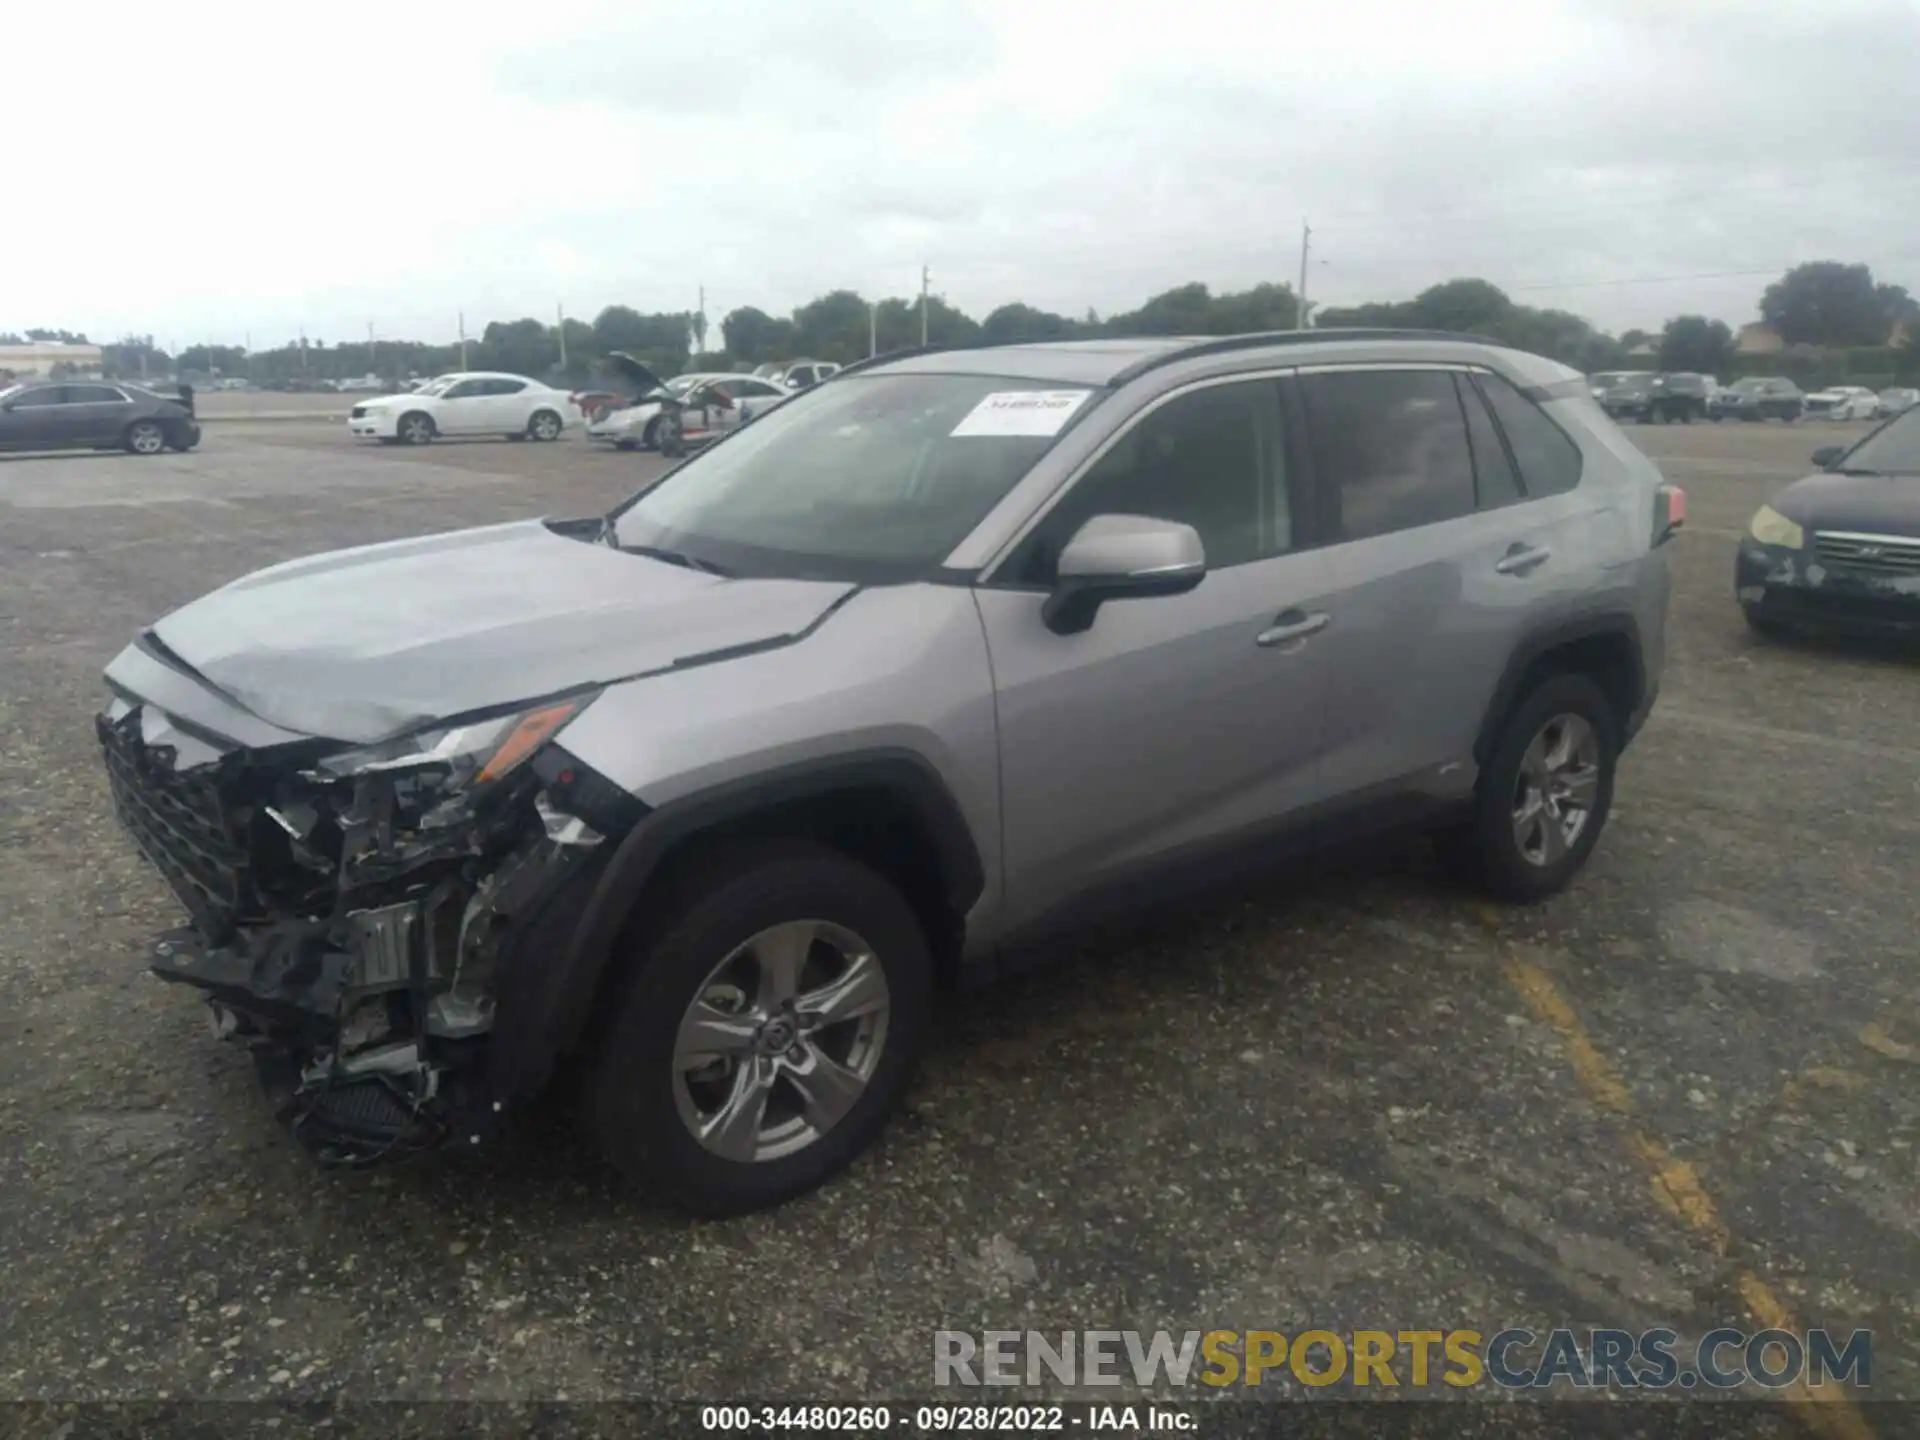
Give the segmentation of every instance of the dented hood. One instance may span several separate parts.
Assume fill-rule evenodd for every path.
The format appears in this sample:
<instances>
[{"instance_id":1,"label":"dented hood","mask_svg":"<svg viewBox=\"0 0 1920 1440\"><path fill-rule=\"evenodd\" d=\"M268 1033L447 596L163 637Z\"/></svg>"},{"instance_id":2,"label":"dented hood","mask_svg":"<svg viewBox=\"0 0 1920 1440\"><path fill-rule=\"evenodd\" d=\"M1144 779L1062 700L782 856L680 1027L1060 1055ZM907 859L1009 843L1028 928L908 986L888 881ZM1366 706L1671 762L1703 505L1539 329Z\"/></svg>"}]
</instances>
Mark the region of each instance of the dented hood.
<instances>
[{"instance_id":1,"label":"dented hood","mask_svg":"<svg viewBox=\"0 0 1920 1440\"><path fill-rule=\"evenodd\" d=\"M244 577L163 618L150 631L164 648L234 702L285 731L365 744L468 712L710 659L723 652L797 640L856 587L846 583L719 577L565 536L533 520L369 546L289 562Z\"/></svg>"}]
</instances>

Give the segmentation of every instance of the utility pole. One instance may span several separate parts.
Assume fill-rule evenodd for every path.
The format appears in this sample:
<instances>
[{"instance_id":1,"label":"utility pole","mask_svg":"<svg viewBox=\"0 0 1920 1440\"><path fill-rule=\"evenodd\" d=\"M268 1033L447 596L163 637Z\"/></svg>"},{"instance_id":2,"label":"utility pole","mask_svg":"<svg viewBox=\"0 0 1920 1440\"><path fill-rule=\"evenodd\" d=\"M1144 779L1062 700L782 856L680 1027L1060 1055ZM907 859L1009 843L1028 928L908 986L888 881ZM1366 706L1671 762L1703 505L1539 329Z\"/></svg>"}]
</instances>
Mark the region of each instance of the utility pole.
<instances>
[{"instance_id":1,"label":"utility pole","mask_svg":"<svg viewBox=\"0 0 1920 1440\"><path fill-rule=\"evenodd\" d=\"M1296 330L1303 330L1308 327L1308 314L1307 283L1311 229L1303 218L1299 283L1297 298Z\"/></svg>"},{"instance_id":2,"label":"utility pole","mask_svg":"<svg viewBox=\"0 0 1920 1440\"><path fill-rule=\"evenodd\" d=\"M923 264L920 308L921 314L921 344L924 348L928 343L928 304L930 276L928 267Z\"/></svg>"},{"instance_id":3,"label":"utility pole","mask_svg":"<svg viewBox=\"0 0 1920 1440\"><path fill-rule=\"evenodd\" d=\"M468 368L468 358L467 339L464 328L464 312L460 312L458 318L460 361L460 367L463 372Z\"/></svg>"},{"instance_id":4,"label":"utility pole","mask_svg":"<svg viewBox=\"0 0 1920 1440\"><path fill-rule=\"evenodd\" d=\"M556 302L556 328L559 345L560 366L563 371L567 368L567 359L563 309L560 302Z\"/></svg>"}]
</instances>

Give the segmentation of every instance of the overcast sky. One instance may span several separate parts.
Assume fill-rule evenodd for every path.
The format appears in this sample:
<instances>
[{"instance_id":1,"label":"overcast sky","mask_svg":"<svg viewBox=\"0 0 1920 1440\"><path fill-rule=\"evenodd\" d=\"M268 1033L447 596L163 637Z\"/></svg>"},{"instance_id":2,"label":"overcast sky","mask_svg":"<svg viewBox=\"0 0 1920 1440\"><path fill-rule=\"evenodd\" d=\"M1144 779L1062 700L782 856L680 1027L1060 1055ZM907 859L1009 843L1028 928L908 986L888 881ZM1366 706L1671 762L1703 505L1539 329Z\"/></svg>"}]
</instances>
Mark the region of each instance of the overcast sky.
<instances>
[{"instance_id":1,"label":"overcast sky","mask_svg":"<svg viewBox=\"0 0 1920 1440\"><path fill-rule=\"evenodd\" d=\"M1302 217L1314 224L1309 294L1330 304L1405 297L1449 276L1482 275L1528 303L1570 308L1615 331L1695 310L1749 321L1766 280L1799 259L1861 260L1920 294L1919 0L1637 0L1307 4L1042 0L719 0L713 3L401 4L320 8L206 3L114 6L84 28L72 6L18 6L6 23L7 201L0 242L0 330L44 326L270 346L295 336L452 338L458 323L626 303L644 310L691 309L703 284L712 318L745 303L780 313L830 288L910 295L927 263L936 292L977 316L1014 298L1064 313L1114 312L1190 279L1224 290L1297 277Z\"/></svg>"}]
</instances>

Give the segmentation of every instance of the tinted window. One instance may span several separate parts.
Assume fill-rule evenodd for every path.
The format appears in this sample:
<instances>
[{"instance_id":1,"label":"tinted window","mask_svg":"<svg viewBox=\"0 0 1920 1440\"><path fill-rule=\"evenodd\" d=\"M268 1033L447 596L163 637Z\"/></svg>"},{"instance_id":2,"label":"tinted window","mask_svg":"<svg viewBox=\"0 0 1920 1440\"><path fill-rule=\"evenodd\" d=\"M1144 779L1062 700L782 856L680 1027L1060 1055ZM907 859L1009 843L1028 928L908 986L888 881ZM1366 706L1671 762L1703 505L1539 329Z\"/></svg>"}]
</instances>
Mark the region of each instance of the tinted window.
<instances>
[{"instance_id":1,"label":"tinted window","mask_svg":"<svg viewBox=\"0 0 1920 1440\"><path fill-rule=\"evenodd\" d=\"M519 393L527 389L527 382L522 380L500 379L488 382L487 393L497 395L509 395Z\"/></svg>"},{"instance_id":2,"label":"tinted window","mask_svg":"<svg viewBox=\"0 0 1920 1440\"><path fill-rule=\"evenodd\" d=\"M59 386L48 386L26 390L11 401L15 408L42 407L63 403L64 389Z\"/></svg>"},{"instance_id":3,"label":"tinted window","mask_svg":"<svg viewBox=\"0 0 1920 1440\"><path fill-rule=\"evenodd\" d=\"M755 398L772 398L782 394L776 388L760 381L749 379L736 379L726 382L730 391L737 395Z\"/></svg>"},{"instance_id":4,"label":"tinted window","mask_svg":"<svg viewBox=\"0 0 1920 1440\"><path fill-rule=\"evenodd\" d=\"M1119 438L1049 515L1038 554L1024 572L1026 579L1047 581L1060 548L1089 519L1098 514L1140 515L1188 524L1199 533L1209 568L1222 568L1284 552L1291 547L1291 523L1278 461L1279 447L1264 437L1278 435L1277 391L1271 382L1256 381L1206 387L1177 397L1150 413Z\"/></svg>"},{"instance_id":5,"label":"tinted window","mask_svg":"<svg viewBox=\"0 0 1920 1440\"><path fill-rule=\"evenodd\" d=\"M1523 498L1515 470L1481 395L1465 376L1455 376L1465 413L1475 475L1478 508L1486 510L1513 503Z\"/></svg>"},{"instance_id":6,"label":"tinted window","mask_svg":"<svg viewBox=\"0 0 1920 1440\"><path fill-rule=\"evenodd\" d=\"M1455 392L1453 375L1443 371L1357 371L1307 375L1301 380L1312 432L1312 446L1331 535L1353 541L1443 521L1471 513L1475 507L1475 477L1464 415Z\"/></svg>"},{"instance_id":7,"label":"tinted window","mask_svg":"<svg viewBox=\"0 0 1920 1440\"><path fill-rule=\"evenodd\" d=\"M808 367L800 367L792 371L789 376L789 381L792 385L803 387L811 385L814 381L814 371Z\"/></svg>"},{"instance_id":8,"label":"tinted window","mask_svg":"<svg viewBox=\"0 0 1920 1440\"><path fill-rule=\"evenodd\" d=\"M124 403L126 398L117 390L110 387L90 385L69 385L67 389L67 403L77 404L84 403Z\"/></svg>"},{"instance_id":9,"label":"tinted window","mask_svg":"<svg viewBox=\"0 0 1920 1440\"><path fill-rule=\"evenodd\" d=\"M1516 461L1527 493L1534 498L1567 492L1579 483L1582 470L1582 454L1573 440L1535 404L1501 376L1481 375L1475 380L1486 395Z\"/></svg>"}]
</instances>

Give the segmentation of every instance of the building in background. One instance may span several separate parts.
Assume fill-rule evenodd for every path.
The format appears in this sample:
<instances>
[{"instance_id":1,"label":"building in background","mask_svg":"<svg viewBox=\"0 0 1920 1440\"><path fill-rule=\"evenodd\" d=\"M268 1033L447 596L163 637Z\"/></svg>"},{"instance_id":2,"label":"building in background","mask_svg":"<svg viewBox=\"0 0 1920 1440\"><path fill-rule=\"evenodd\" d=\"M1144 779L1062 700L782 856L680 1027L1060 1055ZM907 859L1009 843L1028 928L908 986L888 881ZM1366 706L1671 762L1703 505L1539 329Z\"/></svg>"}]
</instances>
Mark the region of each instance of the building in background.
<instances>
[{"instance_id":1,"label":"building in background","mask_svg":"<svg viewBox=\"0 0 1920 1440\"><path fill-rule=\"evenodd\" d=\"M65 344L54 342L31 342L17 345L0 345L0 376L11 375L14 379L47 378L54 375L57 367L60 375L96 377L101 374L103 356L101 347L89 344Z\"/></svg>"}]
</instances>

